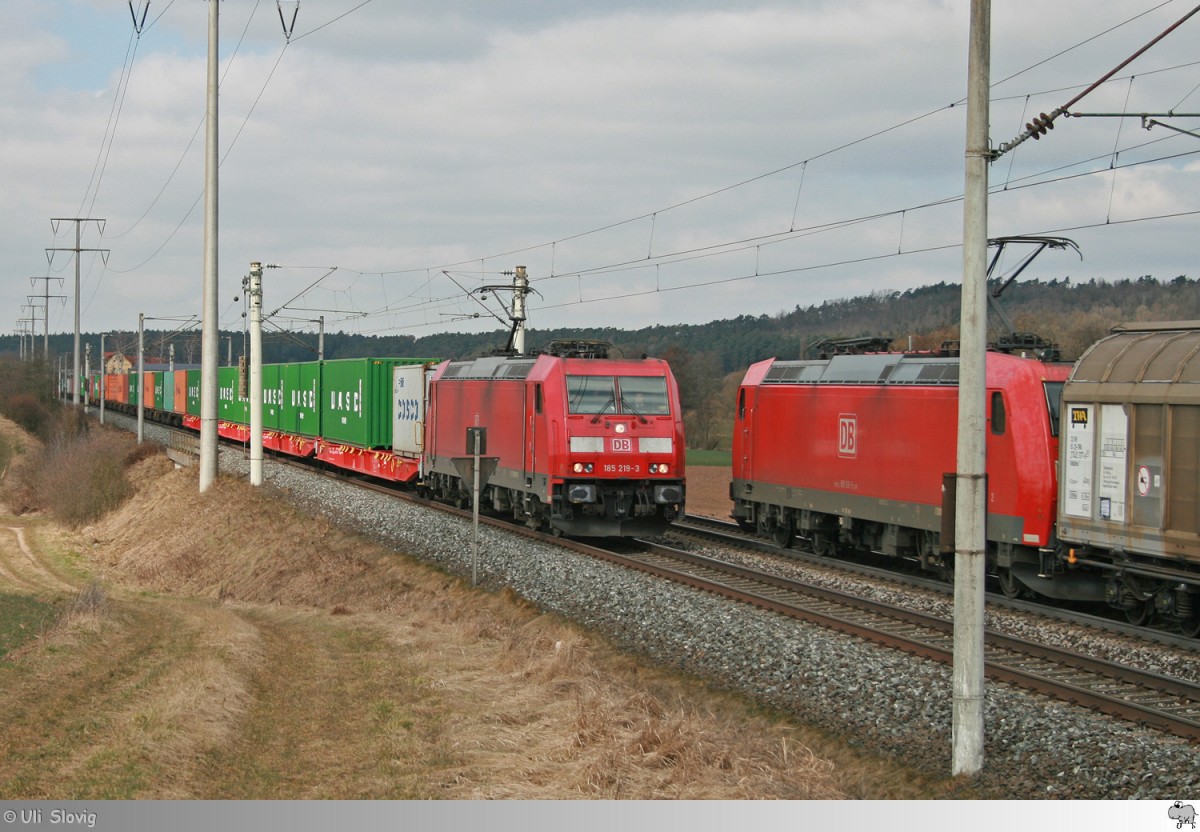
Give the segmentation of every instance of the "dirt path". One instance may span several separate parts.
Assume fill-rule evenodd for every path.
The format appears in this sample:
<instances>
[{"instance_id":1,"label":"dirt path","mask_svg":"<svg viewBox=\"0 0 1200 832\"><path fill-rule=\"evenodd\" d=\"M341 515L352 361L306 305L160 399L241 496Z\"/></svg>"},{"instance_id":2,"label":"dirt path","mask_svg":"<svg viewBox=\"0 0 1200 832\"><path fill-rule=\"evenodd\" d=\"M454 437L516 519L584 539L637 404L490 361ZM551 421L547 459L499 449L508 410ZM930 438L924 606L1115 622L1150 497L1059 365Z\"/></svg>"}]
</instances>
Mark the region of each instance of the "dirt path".
<instances>
[{"instance_id":1,"label":"dirt path","mask_svg":"<svg viewBox=\"0 0 1200 832\"><path fill-rule=\"evenodd\" d=\"M239 651L239 624L220 611L178 604L108 602L104 612L81 614L0 665L0 712L6 713L6 729L0 743L0 794L9 799L123 799L148 796L169 798L189 796L187 784L196 749L220 741L228 734L247 698L238 688L238 663L245 663L245 651Z\"/></svg>"},{"instance_id":2,"label":"dirt path","mask_svg":"<svg viewBox=\"0 0 1200 832\"><path fill-rule=\"evenodd\" d=\"M6 526L7 531L14 535L19 553L24 556L23 562L11 549L11 545L7 540L0 550L0 575L7 575L14 583L23 587L29 591L47 591L71 593L78 591L78 587L65 581L49 569L45 563L30 547L26 538L26 529L20 526Z\"/></svg>"}]
</instances>

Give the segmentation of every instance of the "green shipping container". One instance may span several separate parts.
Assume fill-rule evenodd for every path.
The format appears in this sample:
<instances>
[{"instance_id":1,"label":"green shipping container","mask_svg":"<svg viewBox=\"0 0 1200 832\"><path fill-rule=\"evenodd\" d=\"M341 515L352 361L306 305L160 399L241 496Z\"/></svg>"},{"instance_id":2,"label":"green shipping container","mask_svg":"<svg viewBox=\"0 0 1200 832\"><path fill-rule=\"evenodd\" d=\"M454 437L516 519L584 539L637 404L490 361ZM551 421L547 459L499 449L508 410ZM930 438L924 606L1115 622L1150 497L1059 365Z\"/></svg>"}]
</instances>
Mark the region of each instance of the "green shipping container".
<instances>
[{"instance_id":1,"label":"green shipping container","mask_svg":"<svg viewBox=\"0 0 1200 832\"><path fill-rule=\"evenodd\" d=\"M201 371L197 369L186 370L186 414L199 417L201 408L200 401L200 387Z\"/></svg>"},{"instance_id":2,"label":"green shipping container","mask_svg":"<svg viewBox=\"0 0 1200 832\"><path fill-rule=\"evenodd\" d=\"M391 448L393 423L391 403L393 380L393 368L398 365L421 364L431 363L432 359L416 358L365 358L328 361L323 364L320 402L323 437L328 440L364 448Z\"/></svg>"},{"instance_id":3,"label":"green shipping container","mask_svg":"<svg viewBox=\"0 0 1200 832\"><path fill-rule=\"evenodd\" d=\"M248 399L239 395L239 369L235 367L219 367L218 372L218 420L240 424L248 424L249 416Z\"/></svg>"},{"instance_id":4,"label":"green shipping container","mask_svg":"<svg viewBox=\"0 0 1200 832\"><path fill-rule=\"evenodd\" d=\"M265 430L281 430L283 403L283 388L282 373L283 365L275 364L267 364L262 366L263 425Z\"/></svg>"},{"instance_id":5,"label":"green shipping container","mask_svg":"<svg viewBox=\"0 0 1200 832\"><path fill-rule=\"evenodd\" d=\"M128 404L136 407L140 400L140 392L141 388L139 374L135 372L130 372L127 377L129 386L128 391Z\"/></svg>"},{"instance_id":6,"label":"green shipping container","mask_svg":"<svg viewBox=\"0 0 1200 832\"><path fill-rule=\"evenodd\" d=\"M320 364L316 362L300 362L279 365L281 396L279 430L290 435L313 437L320 436L319 388L320 382Z\"/></svg>"},{"instance_id":7,"label":"green shipping container","mask_svg":"<svg viewBox=\"0 0 1200 832\"><path fill-rule=\"evenodd\" d=\"M169 410L169 403L166 398L166 388L165 381L166 371L157 371L153 373L154 383L154 395L155 397L154 408L160 411Z\"/></svg>"}]
</instances>

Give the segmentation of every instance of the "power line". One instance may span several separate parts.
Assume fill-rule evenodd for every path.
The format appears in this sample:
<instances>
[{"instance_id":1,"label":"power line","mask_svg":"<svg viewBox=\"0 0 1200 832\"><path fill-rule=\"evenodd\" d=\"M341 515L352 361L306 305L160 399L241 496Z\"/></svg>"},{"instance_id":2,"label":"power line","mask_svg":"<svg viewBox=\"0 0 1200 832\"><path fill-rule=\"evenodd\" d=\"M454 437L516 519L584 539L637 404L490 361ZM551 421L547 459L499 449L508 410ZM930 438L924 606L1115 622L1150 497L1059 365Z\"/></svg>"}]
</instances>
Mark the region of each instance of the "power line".
<instances>
[{"instance_id":1,"label":"power line","mask_svg":"<svg viewBox=\"0 0 1200 832\"><path fill-rule=\"evenodd\" d=\"M778 244L813 235L959 202L963 197L958 194L898 208L836 220L792 230L725 241L661 254L649 259L629 259L566 272L560 272L537 278L536 282L598 276L624 271L637 270L734 253L760 247ZM993 186L990 191L994 194L1050 185L1107 172L1193 156L1200 151L1188 151L1183 153L1143 160L1038 181L1021 181L1044 176L1046 172L1032 174L1001 186ZM407 306L388 306L356 317L376 317L424 308L434 309L443 308L456 298L442 297ZM677 288L699 288L712 284L704 282L686 284ZM940 250L941 246L925 249L896 253L901 254ZM862 261L848 259L830 265L843 265ZM730 278L735 281L756 277L752 274ZM1108 157L1104 156L1076 162L1072 166ZM1166 139L1156 139L1134 147L1143 147ZM885 259L882 255L866 258L870 260ZM1163 215L1163 220L1179 215ZM305 290L309 290L318 284L319 280ZM1157 218L1148 216L1143 222ZM1054 231L1037 233L1059 233Z\"/></svg>"},{"instance_id":2,"label":"power line","mask_svg":"<svg viewBox=\"0 0 1200 832\"><path fill-rule=\"evenodd\" d=\"M573 240L603 231L609 230L627 224L649 220L654 220L659 214L674 210L727 192L735 189L794 169L799 166L807 165L807 162L817 160L858 144L868 141L873 138L880 136L953 108L957 106L957 103L941 107L898 123L891 126L837 146L804 160L786 165L767 172L743 180L676 203L660 209L586 231L560 238L547 243L512 250L480 258L475 258L448 266L447 268L474 263L482 264L486 261L507 257L547 247L552 247L560 243ZM556 273L552 270L549 276L541 279L547 279L585 275L597 275L613 270L619 266L627 266L631 268L649 265L663 265L672 262L671 258L679 258L691 255L701 249L693 249L691 250L670 252L652 256L652 251L648 253L646 258L642 260L631 260L618 264L611 264L596 266L580 271ZM749 247L755 245L769 245L790 240L802 235L820 233L814 226L806 229L801 229L794 235L786 235L774 234L716 243L706 247L715 250L714 255L729 253L731 246L744 245ZM910 207L893 211L882 212L864 217L824 224L828 229L845 227L845 224L853 222L864 222L892 215L898 212L916 210ZM167 238L151 256L132 269L118 270L114 269L113 271L128 272L145 265L159 253L186 221L196 203L193 206ZM370 1L367 0L349 11L293 39L299 39L315 32L343 18L366 5ZM380 274L381 278L386 274L402 274L425 270L428 275L429 267L422 269L409 269L393 271L369 272L363 272L359 274ZM263 95L276 69L272 68L271 72L255 100L254 105L256 106ZM387 303L383 309L373 314L392 314L395 307ZM1123 23L1113 27L1076 45L1080 45L1120 27ZM1038 66L1064 54L1068 49L1035 64L1030 68ZM1163 3L1130 19L1127 23L1138 18L1167 4ZM243 129L254 111L253 105L242 124ZM281 51L275 65L277 67L282 59L283 51ZM1007 81L1022 73L1017 73L1003 80ZM233 144L226 150L226 157L232 149ZM151 209L146 209L148 214ZM238 134L242 133L240 128ZM286 43L283 49L286 50ZM792 231L797 231L793 227Z\"/></svg>"}]
</instances>

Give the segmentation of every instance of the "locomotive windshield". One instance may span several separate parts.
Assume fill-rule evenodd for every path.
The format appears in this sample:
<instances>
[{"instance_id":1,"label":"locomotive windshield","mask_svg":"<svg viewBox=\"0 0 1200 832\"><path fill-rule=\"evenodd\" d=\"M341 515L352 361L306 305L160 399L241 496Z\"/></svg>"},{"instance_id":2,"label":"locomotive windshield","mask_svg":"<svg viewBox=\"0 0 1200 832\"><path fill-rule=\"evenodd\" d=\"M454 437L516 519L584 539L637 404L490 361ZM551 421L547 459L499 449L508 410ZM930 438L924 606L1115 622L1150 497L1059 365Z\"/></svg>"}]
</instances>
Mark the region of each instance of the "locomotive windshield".
<instances>
[{"instance_id":1,"label":"locomotive windshield","mask_svg":"<svg viewBox=\"0 0 1200 832\"><path fill-rule=\"evenodd\" d=\"M1060 408L1064 382L1060 381L1043 381L1048 406L1052 436L1059 436Z\"/></svg>"},{"instance_id":2,"label":"locomotive windshield","mask_svg":"<svg viewBox=\"0 0 1200 832\"><path fill-rule=\"evenodd\" d=\"M661 376L577 376L567 375L568 412L574 414L628 413L634 415L666 415L670 412L666 378Z\"/></svg>"}]
</instances>

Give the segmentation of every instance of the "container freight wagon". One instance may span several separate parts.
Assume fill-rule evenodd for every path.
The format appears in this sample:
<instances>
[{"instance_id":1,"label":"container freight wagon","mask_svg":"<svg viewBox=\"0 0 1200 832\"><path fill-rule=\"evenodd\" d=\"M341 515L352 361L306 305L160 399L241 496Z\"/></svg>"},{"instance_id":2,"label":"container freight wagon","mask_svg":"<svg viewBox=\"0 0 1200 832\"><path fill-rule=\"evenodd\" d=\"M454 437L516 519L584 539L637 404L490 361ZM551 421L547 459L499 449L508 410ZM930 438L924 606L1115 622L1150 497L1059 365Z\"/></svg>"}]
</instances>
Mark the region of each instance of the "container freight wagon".
<instances>
[{"instance_id":1,"label":"container freight wagon","mask_svg":"<svg viewBox=\"0 0 1200 832\"><path fill-rule=\"evenodd\" d=\"M1062 475L1058 532L1062 545L1058 571L1087 569L1100 584L1104 599L1137 624L1153 618L1175 623L1189 636L1200 634L1200 321L1154 324L1127 324L1092 346L1077 362L1063 393Z\"/></svg>"},{"instance_id":2,"label":"container freight wagon","mask_svg":"<svg viewBox=\"0 0 1200 832\"><path fill-rule=\"evenodd\" d=\"M959 360L956 356L883 354L840 355L826 360L763 361L749 368L736 401L733 449L732 514L739 524L788 547L799 536L818 554L832 554L839 548L870 551L917 561L924 569L946 573L953 561L942 549L943 477L956 471ZM986 358L986 386L988 503L987 532L989 565L1014 592L1016 573L1036 575L1040 563L1053 548L1059 394L1070 367L990 351Z\"/></svg>"},{"instance_id":3,"label":"container freight wagon","mask_svg":"<svg viewBox=\"0 0 1200 832\"><path fill-rule=\"evenodd\" d=\"M458 502L469 500L473 484L462 480L453 460L469 456L468 428L486 428L486 457L496 458L496 467L487 483L482 502L491 510L523 520L530 526L578 536L654 535L683 513L685 445L677 387L667 363L659 359L611 360L595 345L567 344L548 346L548 355L496 357L442 363L430 382L423 487L440 498Z\"/></svg>"},{"instance_id":4,"label":"container freight wagon","mask_svg":"<svg viewBox=\"0 0 1200 832\"><path fill-rule=\"evenodd\" d=\"M414 425L422 426L425 369L434 361L422 358L363 358L327 361L320 365L320 394L319 399L321 439L316 446L316 457L330 464L391 481L414 482L420 473L420 444L405 443L404 437L412 435ZM397 418L400 423L401 443L395 441ZM413 399L419 400L419 411L414 408Z\"/></svg>"},{"instance_id":5,"label":"container freight wagon","mask_svg":"<svg viewBox=\"0 0 1200 832\"><path fill-rule=\"evenodd\" d=\"M315 457L331 465L391 481L412 482L419 476L421 441L394 442L393 423L398 419L403 426L400 436L419 435L424 405L423 394L416 410L405 400L397 417L392 400L397 374L410 373L409 389L423 390L424 376L431 360L419 358L367 358L332 361L263 365L263 446L267 449L299 457ZM222 437L244 443L249 442L250 399L241 395L242 383L239 368L226 367L218 369L218 432ZM199 373L187 375L187 427L199 430Z\"/></svg>"}]
</instances>

